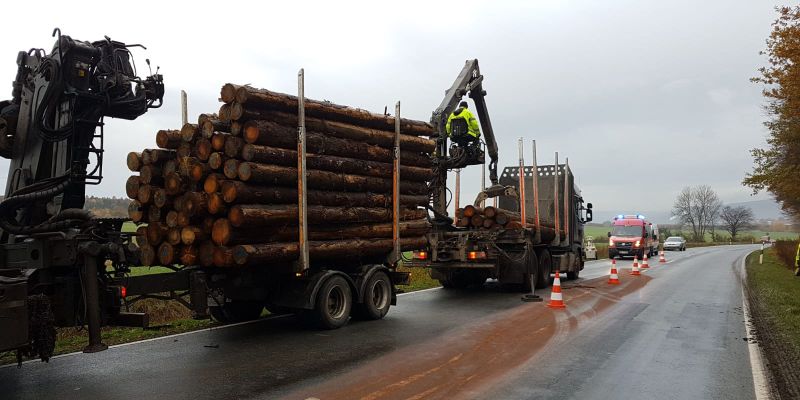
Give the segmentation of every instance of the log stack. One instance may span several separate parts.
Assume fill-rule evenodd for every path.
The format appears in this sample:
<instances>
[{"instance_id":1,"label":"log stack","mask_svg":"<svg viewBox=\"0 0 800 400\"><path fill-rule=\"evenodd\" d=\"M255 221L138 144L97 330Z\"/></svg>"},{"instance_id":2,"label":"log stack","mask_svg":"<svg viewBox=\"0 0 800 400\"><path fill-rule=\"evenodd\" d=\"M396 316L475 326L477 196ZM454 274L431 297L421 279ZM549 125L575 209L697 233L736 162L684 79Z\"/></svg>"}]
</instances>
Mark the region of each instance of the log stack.
<instances>
[{"instance_id":1,"label":"log stack","mask_svg":"<svg viewBox=\"0 0 800 400\"><path fill-rule=\"evenodd\" d=\"M519 212L488 206L484 208L476 207L472 205L468 205L463 208L456 209L456 216L455 220L456 226L460 228L471 229L507 230L522 229L523 225L521 221L521 216ZM555 237L556 232L553 223L548 221L540 221L538 228L541 232L541 237L543 241L552 241ZM535 219L531 217L526 217L527 223L525 227L532 229L537 229ZM565 236L563 230L559 230L562 241Z\"/></svg>"},{"instance_id":2,"label":"log stack","mask_svg":"<svg viewBox=\"0 0 800 400\"><path fill-rule=\"evenodd\" d=\"M223 103L217 114L201 114L196 123L185 124L180 130L161 130L155 135L158 148L129 153L127 161L129 170L139 173L126 180L126 194L132 199L128 213L133 222L145 224L137 230L143 265L183 264L210 267L258 266L295 260L298 256L298 206L297 97L246 86L227 84L222 87L220 98ZM308 98L305 102L306 123L307 209L311 261L333 257L342 260L354 260L386 256L392 249L392 169L395 117ZM430 228L424 207L429 201L428 184L433 176L431 154L435 149L434 132L429 123L401 118L400 155L400 237L403 250L418 249L426 244L424 236Z\"/></svg>"}]
</instances>

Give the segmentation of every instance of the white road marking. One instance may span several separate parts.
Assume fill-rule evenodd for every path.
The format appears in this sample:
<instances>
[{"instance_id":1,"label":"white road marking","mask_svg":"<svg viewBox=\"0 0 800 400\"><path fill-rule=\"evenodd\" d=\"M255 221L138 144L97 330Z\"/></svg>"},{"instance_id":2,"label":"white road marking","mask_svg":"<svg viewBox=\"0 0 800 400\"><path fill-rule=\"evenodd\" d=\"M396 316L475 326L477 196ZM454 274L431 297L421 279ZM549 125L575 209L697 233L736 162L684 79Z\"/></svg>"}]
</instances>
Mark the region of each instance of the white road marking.
<instances>
[{"instance_id":1,"label":"white road marking","mask_svg":"<svg viewBox=\"0 0 800 400\"><path fill-rule=\"evenodd\" d=\"M769 388L767 382L766 372L761 349L757 342L753 342L749 339L756 337L751 321L751 316L746 294L744 288L745 281L743 280L742 292L743 304L743 309L749 354L756 398L758 400L764 400L771 399ZM745 266L747 255L742 258L742 273L743 279L746 279L746 270Z\"/></svg>"}]
</instances>

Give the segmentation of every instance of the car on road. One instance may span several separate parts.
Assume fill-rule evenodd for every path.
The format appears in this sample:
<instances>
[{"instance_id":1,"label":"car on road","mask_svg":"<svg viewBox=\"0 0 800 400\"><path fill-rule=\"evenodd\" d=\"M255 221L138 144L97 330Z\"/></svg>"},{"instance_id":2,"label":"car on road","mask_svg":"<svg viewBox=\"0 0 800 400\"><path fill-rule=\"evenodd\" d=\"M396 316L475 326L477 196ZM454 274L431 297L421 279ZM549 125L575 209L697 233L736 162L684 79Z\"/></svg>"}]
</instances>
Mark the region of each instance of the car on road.
<instances>
[{"instance_id":1,"label":"car on road","mask_svg":"<svg viewBox=\"0 0 800 400\"><path fill-rule=\"evenodd\" d=\"M671 250L686 251L686 241L683 237L673 236L674 237L669 237L664 241L663 248L665 250Z\"/></svg>"}]
</instances>

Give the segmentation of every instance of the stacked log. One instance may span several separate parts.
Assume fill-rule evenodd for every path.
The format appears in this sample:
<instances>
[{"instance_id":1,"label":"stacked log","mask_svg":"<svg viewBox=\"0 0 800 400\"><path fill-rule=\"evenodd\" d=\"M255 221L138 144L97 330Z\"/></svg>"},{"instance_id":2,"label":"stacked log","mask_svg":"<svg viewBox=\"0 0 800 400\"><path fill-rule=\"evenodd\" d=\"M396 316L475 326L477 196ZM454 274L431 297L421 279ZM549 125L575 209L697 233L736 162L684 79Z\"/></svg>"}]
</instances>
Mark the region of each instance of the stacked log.
<instances>
[{"instance_id":1,"label":"stacked log","mask_svg":"<svg viewBox=\"0 0 800 400\"><path fill-rule=\"evenodd\" d=\"M555 238L556 232L552 222L544 221L540 221L538 228L535 219L531 217L526 217L527 223L523 226L520 213L513 211L490 206L483 208L468 205L463 208L457 209L455 222L457 227L467 229L510 230L516 230L527 228L540 231L542 240L547 242L551 241ZM565 236L564 231L559 229L559 233L562 240Z\"/></svg>"},{"instance_id":2,"label":"stacked log","mask_svg":"<svg viewBox=\"0 0 800 400\"><path fill-rule=\"evenodd\" d=\"M218 114L201 114L196 123L187 123L178 130L161 130L155 135L158 148L129 153L127 161L129 169L137 173L126 180L126 194L132 199L128 214L134 222L144 224L137 232L144 265L179 264L209 267L259 266L296 260L299 251L298 206L297 97L246 86L227 84L222 87L220 99L223 103ZM308 236L311 260L334 257L350 260L388 255L392 249L392 200L394 117L307 98L305 102L307 135L306 143ZM435 149L433 128L425 122L401 119L400 154L400 242L403 250L417 249L427 244L424 236L430 229L424 206L429 202L428 183L433 177L431 154Z\"/></svg>"}]
</instances>

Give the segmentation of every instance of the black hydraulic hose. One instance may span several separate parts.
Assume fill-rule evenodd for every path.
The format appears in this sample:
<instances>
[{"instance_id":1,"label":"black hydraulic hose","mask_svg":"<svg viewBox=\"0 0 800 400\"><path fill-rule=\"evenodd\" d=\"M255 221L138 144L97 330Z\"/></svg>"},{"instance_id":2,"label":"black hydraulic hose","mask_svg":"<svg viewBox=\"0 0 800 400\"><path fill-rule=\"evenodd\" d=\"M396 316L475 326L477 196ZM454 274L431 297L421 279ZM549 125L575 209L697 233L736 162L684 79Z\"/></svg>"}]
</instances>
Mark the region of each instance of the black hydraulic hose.
<instances>
[{"instance_id":1,"label":"black hydraulic hose","mask_svg":"<svg viewBox=\"0 0 800 400\"><path fill-rule=\"evenodd\" d=\"M64 192L70 185L69 179L65 178L64 180L53 187L45 190L13 196L0 203L0 228L8 233L17 235L22 234L31 234L64 230L93 219L93 215L89 210L75 209L70 209L64 210L43 223L33 226L26 226L20 225L16 220L16 212L21 208L34 202L50 199Z\"/></svg>"}]
</instances>

